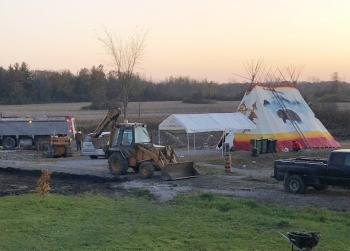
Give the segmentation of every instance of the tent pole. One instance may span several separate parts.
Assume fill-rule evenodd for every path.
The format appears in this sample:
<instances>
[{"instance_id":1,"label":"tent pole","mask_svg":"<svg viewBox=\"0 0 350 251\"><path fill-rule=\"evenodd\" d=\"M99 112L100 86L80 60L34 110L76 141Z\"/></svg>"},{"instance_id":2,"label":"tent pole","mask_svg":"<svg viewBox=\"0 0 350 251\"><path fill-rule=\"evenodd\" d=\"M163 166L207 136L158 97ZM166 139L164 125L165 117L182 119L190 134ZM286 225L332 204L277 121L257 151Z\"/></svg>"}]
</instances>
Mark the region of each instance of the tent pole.
<instances>
[{"instance_id":1,"label":"tent pole","mask_svg":"<svg viewBox=\"0 0 350 251\"><path fill-rule=\"evenodd\" d=\"M162 144L161 143L161 141L160 136L161 138L160 133L160 129L158 129L158 145Z\"/></svg>"},{"instance_id":2,"label":"tent pole","mask_svg":"<svg viewBox=\"0 0 350 251\"><path fill-rule=\"evenodd\" d=\"M196 149L196 142L195 135L196 135L194 132L193 137L193 145L194 143L193 148L195 152Z\"/></svg>"},{"instance_id":3,"label":"tent pole","mask_svg":"<svg viewBox=\"0 0 350 251\"><path fill-rule=\"evenodd\" d=\"M190 152L189 140L189 136L188 133L186 133L187 137L187 144L188 152Z\"/></svg>"},{"instance_id":4,"label":"tent pole","mask_svg":"<svg viewBox=\"0 0 350 251\"><path fill-rule=\"evenodd\" d=\"M222 146L221 150L222 154L222 158L224 155L224 151L225 141L225 137L226 133L224 129L222 137Z\"/></svg>"}]
</instances>

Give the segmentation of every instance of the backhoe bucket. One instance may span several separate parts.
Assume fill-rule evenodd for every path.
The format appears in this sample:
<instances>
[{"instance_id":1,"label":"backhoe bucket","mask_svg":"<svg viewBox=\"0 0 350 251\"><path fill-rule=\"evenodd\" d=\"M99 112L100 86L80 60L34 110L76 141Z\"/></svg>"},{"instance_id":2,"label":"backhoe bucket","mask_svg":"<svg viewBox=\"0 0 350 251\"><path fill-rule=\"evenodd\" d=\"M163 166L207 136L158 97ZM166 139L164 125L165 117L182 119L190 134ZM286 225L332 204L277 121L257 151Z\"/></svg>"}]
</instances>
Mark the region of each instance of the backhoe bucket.
<instances>
[{"instance_id":1,"label":"backhoe bucket","mask_svg":"<svg viewBox=\"0 0 350 251\"><path fill-rule=\"evenodd\" d=\"M162 178L165 180L177 180L182 179L193 178L199 175L199 173L194 167L194 163L192 162L182 162L178 163L172 163L165 165L162 169Z\"/></svg>"}]
</instances>

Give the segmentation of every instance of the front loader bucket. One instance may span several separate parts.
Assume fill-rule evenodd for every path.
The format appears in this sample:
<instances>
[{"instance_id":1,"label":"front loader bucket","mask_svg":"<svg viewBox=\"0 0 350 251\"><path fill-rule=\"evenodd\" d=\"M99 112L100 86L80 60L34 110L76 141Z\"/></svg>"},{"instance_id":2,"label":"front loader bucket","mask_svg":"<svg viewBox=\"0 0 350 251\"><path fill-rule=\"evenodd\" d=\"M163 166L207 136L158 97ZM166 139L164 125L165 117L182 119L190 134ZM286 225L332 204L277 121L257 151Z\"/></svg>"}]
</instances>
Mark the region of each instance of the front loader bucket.
<instances>
[{"instance_id":1,"label":"front loader bucket","mask_svg":"<svg viewBox=\"0 0 350 251\"><path fill-rule=\"evenodd\" d=\"M162 169L162 178L165 180L177 180L182 179L193 178L199 175L199 173L194 167L194 163L192 162L182 162L178 163L172 163L165 165Z\"/></svg>"}]
</instances>

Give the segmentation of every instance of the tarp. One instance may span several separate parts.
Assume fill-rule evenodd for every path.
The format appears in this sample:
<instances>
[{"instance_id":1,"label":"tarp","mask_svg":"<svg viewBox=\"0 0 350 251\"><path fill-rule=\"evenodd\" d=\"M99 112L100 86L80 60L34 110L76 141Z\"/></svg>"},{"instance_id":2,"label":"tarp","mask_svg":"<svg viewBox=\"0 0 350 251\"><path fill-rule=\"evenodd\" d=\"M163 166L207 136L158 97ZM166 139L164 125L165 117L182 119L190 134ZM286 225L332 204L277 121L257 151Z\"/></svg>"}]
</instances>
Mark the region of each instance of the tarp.
<instances>
[{"instance_id":1,"label":"tarp","mask_svg":"<svg viewBox=\"0 0 350 251\"><path fill-rule=\"evenodd\" d=\"M175 114L171 115L162 122L159 126L159 130L176 131L184 131L187 133L192 133L209 132L231 130L250 130L255 128L255 124L246 117L241 113L237 112L235 113L218 113L196 114Z\"/></svg>"},{"instance_id":2,"label":"tarp","mask_svg":"<svg viewBox=\"0 0 350 251\"><path fill-rule=\"evenodd\" d=\"M277 145L279 150L283 150L286 148L291 149L293 140L298 141L302 147L339 147L339 144L317 118L311 109L305 101L297 88L292 85L282 85L274 86L257 84L247 91L240 104L238 110L256 124L256 129L246 132L240 133L236 133L234 143L236 149L246 150L250 149L250 139L270 138L277 140Z\"/></svg>"}]
</instances>

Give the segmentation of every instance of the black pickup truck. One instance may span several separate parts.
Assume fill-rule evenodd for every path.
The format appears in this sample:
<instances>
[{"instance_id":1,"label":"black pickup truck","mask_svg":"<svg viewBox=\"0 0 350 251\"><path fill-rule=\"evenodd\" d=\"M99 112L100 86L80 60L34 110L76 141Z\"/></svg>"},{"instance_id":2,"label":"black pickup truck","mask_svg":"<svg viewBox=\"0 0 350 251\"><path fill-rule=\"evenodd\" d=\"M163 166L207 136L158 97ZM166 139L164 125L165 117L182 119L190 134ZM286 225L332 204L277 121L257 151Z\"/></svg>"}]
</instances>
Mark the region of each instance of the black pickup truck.
<instances>
[{"instance_id":1,"label":"black pickup truck","mask_svg":"<svg viewBox=\"0 0 350 251\"><path fill-rule=\"evenodd\" d=\"M318 190L326 190L328 185L335 186L350 186L350 149L333 150L328 159L312 158L303 157L279 160L274 161L274 178L280 181L284 181L284 187L286 191L293 193L304 193L306 188L309 186L313 187Z\"/></svg>"}]
</instances>

